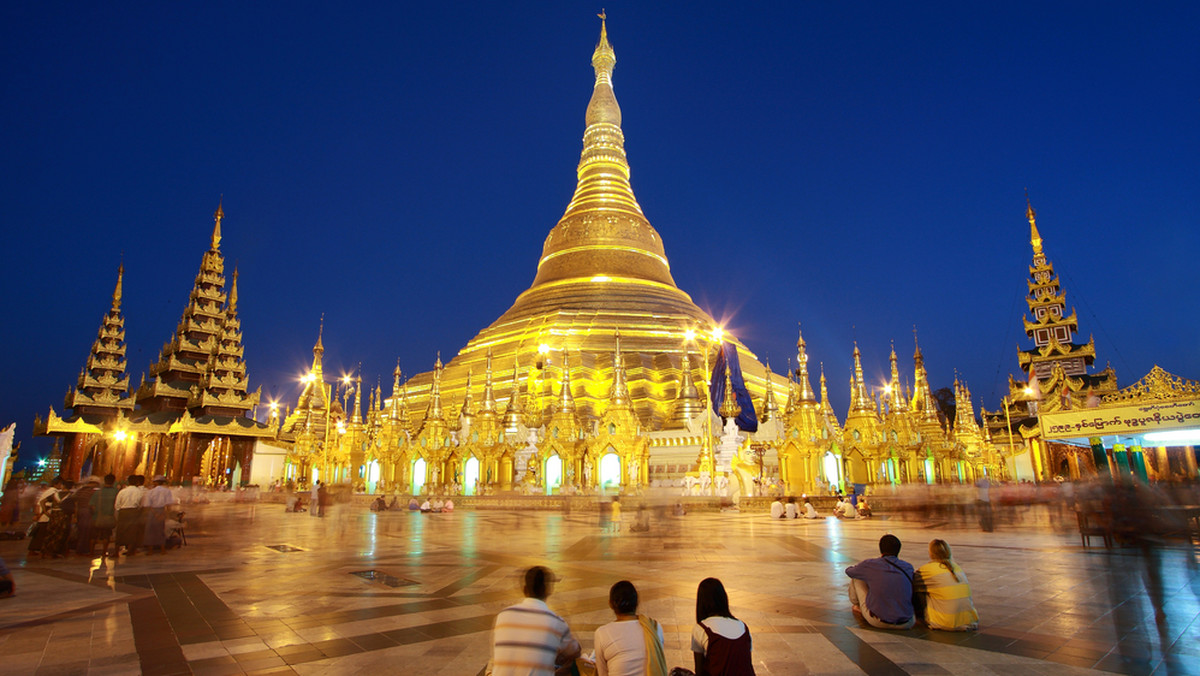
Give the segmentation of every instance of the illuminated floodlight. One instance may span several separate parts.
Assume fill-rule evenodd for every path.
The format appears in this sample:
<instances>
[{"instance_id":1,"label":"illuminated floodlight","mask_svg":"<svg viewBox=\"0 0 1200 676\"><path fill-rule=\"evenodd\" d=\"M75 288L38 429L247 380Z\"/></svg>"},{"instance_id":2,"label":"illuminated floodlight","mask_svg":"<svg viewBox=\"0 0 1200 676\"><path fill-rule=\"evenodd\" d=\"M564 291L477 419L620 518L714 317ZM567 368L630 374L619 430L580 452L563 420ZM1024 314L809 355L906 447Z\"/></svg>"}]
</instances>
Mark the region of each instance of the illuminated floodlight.
<instances>
[{"instance_id":1,"label":"illuminated floodlight","mask_svg":"<svg viewBox=\"0 0 1200 676\"><path fill-rule=\"evenodd\" d=\"M1200 444L1200 429L1185 429L1150 432L1143 435L1144 441L1163 446L1172 445L1187 446Z\"/></svg>"},{"instance_id":2,"label":"illuminated floodlight","mask_svg":"<svg viewBox=\"0 0 1200 676\"><path fill-rule=\"evenodd\" d=\"M696 333L694 329L689 328L685 331L684 336L687 341L692 342L696 337Z\"/></svg>"},{"instance_id":3,"label":"illuminated floodlight","mask_svg":"<svg viewBox=\"0 0 1200 676\"><path fill-rule=\"evenodd\" d=\"M712 330L712 336L714 340L719 342L722 341L725 331L721 326L715 326Z\"/></svg>"},{"instance_id":4,"label":"illuminated floodlight","mask_svg":"<svg viewBox=\"0 0 1200 676\"><path fill-rule=\"evenodd\" d=\"M1027 386L1023 391L1026 396L1031 396L1035 393L1034 392L1033 388Z\"/></svg>"},{"instance_id":5,"label":"illuminated floodlight","mask_svg":"<svg viewBox=\"0 0 1200 676\"><path fill-rule=\"evenodd\" d=\"M117 430L113 433L113 437L118 441L123 441L127 438L128 434L125 430Z\"/></svg>"},{"instance_id":6,"label":"illuminated floodlight","mask_svg":"<svg viewBox=\"0 0 1200 676\"><path fill-rule=\"evenodd\" d=\"M44 459L39 459L37 462L38 467L45 467L47 463L47 460L43 458Z\"/></svg>"},{"instance_id":7,"label":"illuminated floodlight","mask_svg":"<svg viewBox=\"0 0 1200 676\"><path fill-rule=\"evenodd\" d=\"M310 372L301 377L301 382L308 383L312 383L315 379L315 373Z\"/></svg>"},{"instance_id":8,"label":"illuminated floodlight","mask_svg":"<svg viewBox=\"0 0 1200 676\"><path fill-rule=\"evenodd\" d=\"M892 387L890 383L883 386L882 389L884 393L890 394L892 390Z\"/></svg>"},{"instance_id":9,"label":"illuminated floodlight","mask_svg":"<svg viewBox=\"0 0 1200 676\"><path fill-rule=\"evenodd\" d=\"M342 379L343 384L346 385L350 385L352 381L352 377L349 375L344 375Z\"/></svg>"},{"instance_id":10,"label":"illuminated floodlight","mask_svg":"<svg viewBox=\"0 0 1200 676\"><path fill-rule=\"evenodd\" d=\"M545 343L541 343L538 347L538 353L544 355L550 353L550 346Z\"/></svg>"}]
</instances>

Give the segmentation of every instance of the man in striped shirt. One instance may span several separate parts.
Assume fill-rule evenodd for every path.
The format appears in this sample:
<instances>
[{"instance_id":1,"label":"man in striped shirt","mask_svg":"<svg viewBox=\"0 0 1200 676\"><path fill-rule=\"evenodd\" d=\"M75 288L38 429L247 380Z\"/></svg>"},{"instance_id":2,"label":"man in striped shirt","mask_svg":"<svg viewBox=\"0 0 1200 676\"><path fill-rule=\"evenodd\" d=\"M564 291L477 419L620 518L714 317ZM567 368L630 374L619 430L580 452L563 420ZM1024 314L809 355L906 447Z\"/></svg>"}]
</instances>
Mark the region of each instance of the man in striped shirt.
<instances>
[{"instance_id":1,"label":"man in striped shirt","mask_svg":"<svg viewBox=\"0 0 1200 676\"><path fill-rule=\"evenodd\" d=\"M489 673L495 676L552 676L560 666L568 668L581 653L581 646L572 634L565 620L549 610L545 602L549 595L554 575L546 567L536 566L525 571L523 590L526 598L521 602L505 609L497 615L493 636L492 660Z\"/></svg>"}]
</instances>

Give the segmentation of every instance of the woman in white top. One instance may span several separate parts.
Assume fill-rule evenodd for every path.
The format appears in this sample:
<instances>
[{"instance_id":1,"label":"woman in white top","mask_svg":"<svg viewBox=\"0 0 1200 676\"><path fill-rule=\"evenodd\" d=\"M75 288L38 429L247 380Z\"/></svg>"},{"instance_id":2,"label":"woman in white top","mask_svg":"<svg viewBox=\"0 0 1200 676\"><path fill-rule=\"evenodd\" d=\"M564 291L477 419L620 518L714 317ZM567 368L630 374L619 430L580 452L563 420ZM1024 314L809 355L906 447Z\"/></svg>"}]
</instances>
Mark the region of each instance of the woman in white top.
<instances>
[{"instance_id":1,"label":"woman in white top","mask_svg":"<svg viewBox=\"0 0 1200 676\"><path fill-rule=\"evenodd\" d=\"M694 654L697 676L754 676L751 653L752 647L750 632L745 624L733 616L729 608L728 596L720 580L713 578L703 579L698 587L696 610L697 623L692 632L691 649Z\"/></svg>"},{"instance_id":2,"label":"woman in white top","mask_svg":"<svg viewBox=\"0 0 1200 676\"><path fill-rule=\"evenodd\" d=\"M661 626L651 618L637 614L638 598L636 589L631 582L623 580L613 585L610 590L609 604L617 619L598 628L594 635L596 668L598 676L667 676L663 647L664 638Z\"/></svg>"}]
</instances>

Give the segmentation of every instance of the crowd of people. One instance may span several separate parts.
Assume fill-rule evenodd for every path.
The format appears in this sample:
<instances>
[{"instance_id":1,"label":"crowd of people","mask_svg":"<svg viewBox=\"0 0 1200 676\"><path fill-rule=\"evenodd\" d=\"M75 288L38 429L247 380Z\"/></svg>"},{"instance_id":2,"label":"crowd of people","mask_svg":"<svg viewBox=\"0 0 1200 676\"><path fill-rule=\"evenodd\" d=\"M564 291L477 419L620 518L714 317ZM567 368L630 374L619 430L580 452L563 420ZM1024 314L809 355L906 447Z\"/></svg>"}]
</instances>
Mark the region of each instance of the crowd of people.
<instances>
[{"instance_id":1,"label":"crowd of people","mask_svg":"<svg viewBox=\"0 0 1200 676\"><path fill-rule=\"evenodd\" d=\"M390 511L405 511L427 513L434 513L453 512L455 508L452 498L448 497L444 500L439 496L427 496L421 502L416 495L411 496L406 505L401 505L399 496L394 496L389 504L385 496L379 495L372 502L370 506L371 511L381 512Z\"/></svg>"},{"instance_id":2,"label":"crowd of people","mask_svg":"<svg viewBox=\"0 0 1200 676\"><path fill-rule=\"evenodd\" d=\"M787 497L785 503L778 497L773 501L770 507L770 518L789 519L825 519L819 513L808 496L802 495L803 505L798 505L794 497ZM868 518L872 515L872 511L865 495L844 497L840 493L836 495L837 501L832 514L839 519L863 519Z\"/></svg>"},{"instance_id":3,"label":"crowd of people","mask_svg":"<svg viewBox=\"0 0 1200 676\"><path fill-rule=\"evenodd\" d=\"M161 552L180 543L183 513L173 508L178 502L162 475L153 477L152 488L146 489L144 475L130 475L123 486L118 486L114 474L103 477L90 476L77 483L57 477L39 487L32 501L32 523L28 530L29 553L44 558L59 558L73 554L91 557L98 552L102 555L134 555L140 550ZM6 488L3 508L0 512L0 525L12 526L20 523L20 487L11 482Z\"/></svg>"},{"instance_id":4,"label":"crowd of people","mask_svg":"<svg viewBox=\"0 0 1200 676\"><path fill-rule=\"evenodd\" d=\"M753 676L751 629L731 612L728 595L720 579L708 577L699 583L696 595L695 622L690 635L693 669L678 666L667 670L662 625L638 611L639 597L633 582L623 580L611 585L608 602L615 619L595 629L592 652L586 655L565 619L552 611L547 604L555 577L549 569L538 565L524 571L522 601L501 611L495 619L491 658L484 672L492 676L594 674L601 676ZM930 561L917 569L899 557L901 541L889 533L879 540L880 555L846 568L851 609L872 626L883 629L909 629L921 618L931 629L961 631L977 629L978 619L965 572L953 559L949 544L938 538L929 543Z\"/></svg>"}]
</instances>

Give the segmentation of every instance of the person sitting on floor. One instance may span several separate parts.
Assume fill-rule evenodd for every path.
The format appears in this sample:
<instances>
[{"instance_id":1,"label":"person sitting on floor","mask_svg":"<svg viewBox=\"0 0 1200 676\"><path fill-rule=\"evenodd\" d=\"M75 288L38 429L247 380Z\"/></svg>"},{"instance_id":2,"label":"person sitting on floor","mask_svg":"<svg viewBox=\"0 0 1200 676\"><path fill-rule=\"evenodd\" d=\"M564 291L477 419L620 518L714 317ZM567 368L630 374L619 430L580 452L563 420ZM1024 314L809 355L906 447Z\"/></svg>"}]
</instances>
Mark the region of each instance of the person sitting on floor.
<instances>
[{"instance_id":1,"label":"person sitting on floor","mask_svg":"<svg viewBox=\"0 0 1200 676\"><path fill-rule=\"evenodd\" d=\"M918 597L924 604L924 619L930 628L951 631L964 631L975 630L978 625L978 614L972 602L970 585L962 568L953 560L949 543L940 539L935 539L928 543L931 561L917 569L914 582Z\"/></svg>"},{"instance_id":2,"label":"person sitting on floor","mask_svg":"<svg viewBox=\"0 0 1200 676\"><path fill-rule=\"evenodd\" d=\"M803 518L808 519L823 519L824 517L820 516L815 508L809 498L804 498L804 511Z\"/></svg>"},{"instance_id":3,"label":"person sitting on floor","mask_svg":"<svg viewBox=\"0 0 1200 676\"><path fill-rule=\"evenodd\" d=\"M914 623L914 609L912 604L914 573L912 565L898 558L901 548L901 542L895 535L885 534L879 541L880 557L865 560L847 568L844 573L851 578L848 592L853 611L861 613L864 619L872 626L883 629L910 629Z\"/></svg>"},{"instance_id":4,"label":"person sitting on floor","mask_svg":"<svg viewBox=\"0 0 1200 676\"><path fill-rule=\"evenodd\" d=\"M421 513L432 513L433 509L432 504L428 497L421 503L420 508Z\"/></svg>"},{"instance_id":5,"label":"person sitting on floor","mask_svg":"<svg viewBox=\"0 0 1200 676\"><path fill-rule=\"evenodd\" d=\"M631 582L623 580L616 583L610 588L609 605L616 616L616 620L597 628L594 635L595 661L598 676L666 676L667 672L663 646L664 640L662 627L654 620L644 615L637 614L638 600L637 590Z\"/></svg>"},{"instance_id":6,"label":"person sitting on floor","mask_svg":"<svg viewBox=\"0 0 1200 676\"><path fill-rule=\"evenodd\" d=\"M443 506L443 512L453 512L454 508L454 504L452 499L447 498Z\"/></svg>"},{"instance_id":7,"label":"person sitting on floor","mask_svg":"<svg viewBox=\"0 0 1200 676\"><path fill-rule=\"evenodd\" d=\"M370 507L371 511L377 511L375 512L383 511L387 511L387 504L386 500L384 496L380 495L373 501Z\"/></svg>"},{"instance_id":8,"label":"person sitting on floor","mask_svg":"<svg viewBox=\"0 0 1200 676\"><path fill-rule=\"evenodd\" d=\"M420 509L420 505L415 495L410 500L408 504L408 509L411 511L417 511Z\"/></svg>"},{"instance_id":9,"label":"person sitting on floor","mask_svg":"<svg viewBox=\"0 0 1200 676\"><path fill-rule=\"evenodd\" d=\"M794 519L798 517L798 509L794 497L788 497L785 507L785 518L790 519Z\"/></svg>"},{"instance_id":10,"label":"person sitting on floor","mask_svg":"<svg viewBox=\"0 0 1200 676\"><path fill-rule=\"evenodd\" d=\"M439 497L435 497L432 504L432 508L434 512L439 513L443 512L444 508L444 501Z\"/></svg>"},{"instance_id":11,"label":"person sitting on floor","mask_svg":"<svg viewBox=\"0 0 1200 676\"><path fill-rule=\"evenodd\" d=\"M549 675L573 664L581 654L581 646L572 633L566 621L549 609L545 601L550 595L554 577L550 570L541 566L535 566L525 571L523 589L525 598L519 603L504 609L496 616L493 633L492 654L487 672L493 676L523 676L532 674Z\"/></svg>"},{"instance_id":12,"label":"person sitting on floor","mask_svg":"<svg viewBox=\"0 0 1200 676\"><path fill-rule=\"evenodd\" d=\"M867 501L867 497L864 495L859 498L857 508L859 518L869 518L872 514L871 509Z\"/></svg>"},{"instance_id":13,"label":"person sitting on floor","mask_svg":"<svg viewBox=\"0 0 1200 676\"><path fill-rule=\"evenodd\" d=\"M770 517L774 519L783 518L785 509L782 502L777 498L770 504Z\"/></svg>"},{"instance_id":14,"label":"person sitting on floor","mask_svg":"<svg viewBox=\"0 0 1200 676\"><path fill-rule=\"evenodd\" d=\"M696 611L697 623L692 631L691 644L696 669L695 674L702 676L754 676L752 656L752 640L748 626L731 614L727 593L719 579L707 578L698 585ZM677 668L677 674L692 674L685 669Z\"/></svg>"}]
</instances>

